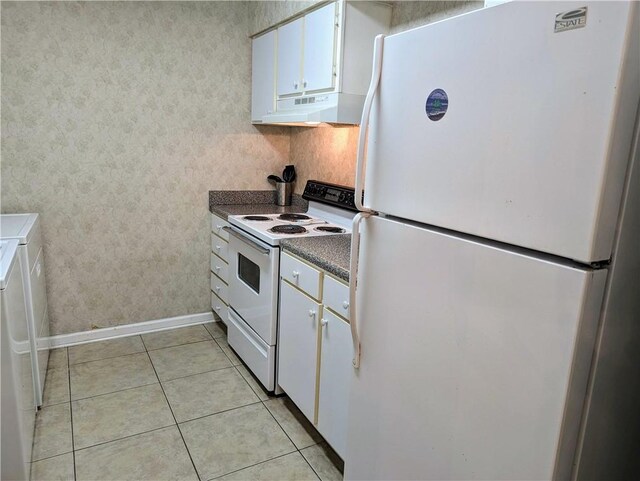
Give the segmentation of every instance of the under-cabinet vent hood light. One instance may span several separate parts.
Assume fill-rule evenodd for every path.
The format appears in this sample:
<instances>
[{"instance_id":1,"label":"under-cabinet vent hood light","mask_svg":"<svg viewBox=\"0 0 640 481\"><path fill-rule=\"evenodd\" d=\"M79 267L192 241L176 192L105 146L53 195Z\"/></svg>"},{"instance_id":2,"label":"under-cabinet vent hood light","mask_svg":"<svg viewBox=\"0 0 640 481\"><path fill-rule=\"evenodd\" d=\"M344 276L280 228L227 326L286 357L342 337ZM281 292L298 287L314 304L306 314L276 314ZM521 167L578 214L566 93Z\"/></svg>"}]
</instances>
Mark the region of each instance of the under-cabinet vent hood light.
<instances>
[{"instance_id":1,"label":"under-cabinet vent hood light","mask_svg":"<svg viewBox=\"0 0 640 481\"><path fill-rule=\"evenodd\" d=\"M361 95L338 93L326 93L310 96L285 98L277 101L277 109L275 113L263 116L261 124L271 124L297 126L317 126L322 123L343 124L356 125L360 123L365 96Z\"/></svg>"}]
</instances>

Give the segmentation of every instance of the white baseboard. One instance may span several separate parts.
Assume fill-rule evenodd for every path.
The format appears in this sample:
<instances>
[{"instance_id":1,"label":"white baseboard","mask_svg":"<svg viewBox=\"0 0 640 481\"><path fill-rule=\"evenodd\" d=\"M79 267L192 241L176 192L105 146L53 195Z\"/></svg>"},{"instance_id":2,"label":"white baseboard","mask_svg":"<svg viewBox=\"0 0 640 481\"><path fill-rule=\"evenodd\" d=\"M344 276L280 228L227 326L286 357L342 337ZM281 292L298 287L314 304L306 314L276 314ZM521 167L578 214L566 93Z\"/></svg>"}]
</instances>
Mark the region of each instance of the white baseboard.
<instances>
[{"instance_id":1,"label":"white baseboard","mask_svg":"<svg viewBox=\"0 0 640 481\"><path fill-rule=\"evenodd\" d=\"M57 335L49 337L49 344L51 348L64 347L110 339L130 336L165 330L178 327L184 327L214 321L214 317L211 311L203 313L187 315L116 326L72 333Z\"/></svg>"}]
</instances>

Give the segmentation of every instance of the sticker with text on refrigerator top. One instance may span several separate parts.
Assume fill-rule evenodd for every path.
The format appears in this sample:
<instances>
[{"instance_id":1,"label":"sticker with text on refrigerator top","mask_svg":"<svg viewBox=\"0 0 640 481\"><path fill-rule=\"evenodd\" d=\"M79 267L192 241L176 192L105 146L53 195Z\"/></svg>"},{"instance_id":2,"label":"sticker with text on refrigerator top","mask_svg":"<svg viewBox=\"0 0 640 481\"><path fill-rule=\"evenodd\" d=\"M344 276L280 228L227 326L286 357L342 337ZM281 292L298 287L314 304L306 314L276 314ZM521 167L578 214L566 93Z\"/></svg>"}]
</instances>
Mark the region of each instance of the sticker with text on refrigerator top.
<instances>
[{"instance_id":1,"label":"sticker with text on refrigerator top","mask_svg":"<svg viewBox=\"0 0 640 481\"><path fill-rule=\"evenodd\" d=\"M569 11L558 13L555 18L555 25L554 32L557 33L561 32L585 27L587 22L587 6Z\"/></svg>"},{"instance_id":2,"label":"sticker with text on refrigerator top","mask_svg":"<svg viewBox=\"0 0 640 481\"><path fill-rule=\"evenodd\" d=\"M445 91L441 89L435 89L428 95L425 106L426 113L429 119L433 121L438 121L444 117L448 109L448 97Z\"/></svg>"}]
</instances>

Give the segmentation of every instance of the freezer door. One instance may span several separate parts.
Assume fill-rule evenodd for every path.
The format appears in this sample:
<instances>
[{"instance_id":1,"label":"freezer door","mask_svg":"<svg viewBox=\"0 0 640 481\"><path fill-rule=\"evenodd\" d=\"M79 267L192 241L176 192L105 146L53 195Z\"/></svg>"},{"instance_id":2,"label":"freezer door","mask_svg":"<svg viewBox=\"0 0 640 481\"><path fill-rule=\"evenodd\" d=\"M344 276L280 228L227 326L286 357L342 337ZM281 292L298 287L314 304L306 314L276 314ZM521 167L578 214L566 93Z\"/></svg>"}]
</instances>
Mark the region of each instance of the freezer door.
<instances>
[{"instance_id":1,"label":"freezer door","mask_svg":"<svg viewBox=\"0 0 640 481\"><path fill-rule=\"evenodd\" d=\"M360 369L353 369L349 409L345 480L428 479L432 480L509 479L551 479L555 472L566 477L571 468L607 271L583 270L395 221L374 217L363 221L357 293L358 323L362 348Z\"/></svg>"},{"instance_id":2,"label":"freezer door","mask_svg":"<svg viewBox=\"0 0 640 481\"><path fill-rule=\"evenodd\" d=\"M638 2L513 2L469 13L384 39L381 77L371 116L365 186L365 205L380 212L586 262L609 259L640 91L640 42L637 24L639 15ZM557 15L572 11L575 17L586 19L585 27L555 32ZM574 11L586 7L585 18Z\"/></svg>"}]
</instances>

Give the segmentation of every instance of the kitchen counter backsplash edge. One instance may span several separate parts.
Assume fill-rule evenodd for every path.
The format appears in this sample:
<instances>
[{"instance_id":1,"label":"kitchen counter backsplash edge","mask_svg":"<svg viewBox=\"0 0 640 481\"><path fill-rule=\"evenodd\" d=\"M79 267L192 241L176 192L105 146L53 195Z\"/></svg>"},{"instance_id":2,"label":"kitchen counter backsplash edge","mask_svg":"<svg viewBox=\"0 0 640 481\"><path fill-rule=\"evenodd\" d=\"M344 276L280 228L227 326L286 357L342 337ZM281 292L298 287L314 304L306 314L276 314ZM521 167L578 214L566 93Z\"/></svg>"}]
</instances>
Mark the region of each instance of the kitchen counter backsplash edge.
<instances>
[{"instance_id":1,"label":"kitchen counter backsplash edge","mask_svg":"<svg viewBox=\"0 0 640 481\"><path fill-rule=\"evenodd\" d=\"M292 199L292 204L289 206L276 206L276 192L273 190L261 190L257 191L247 190L213 190L209 192L209 211L225 218L230 215L239 214L261 214L295 212L306 212L308 208L308 202L298 194L293 194Z\"/></svg>"}]
</instances>

